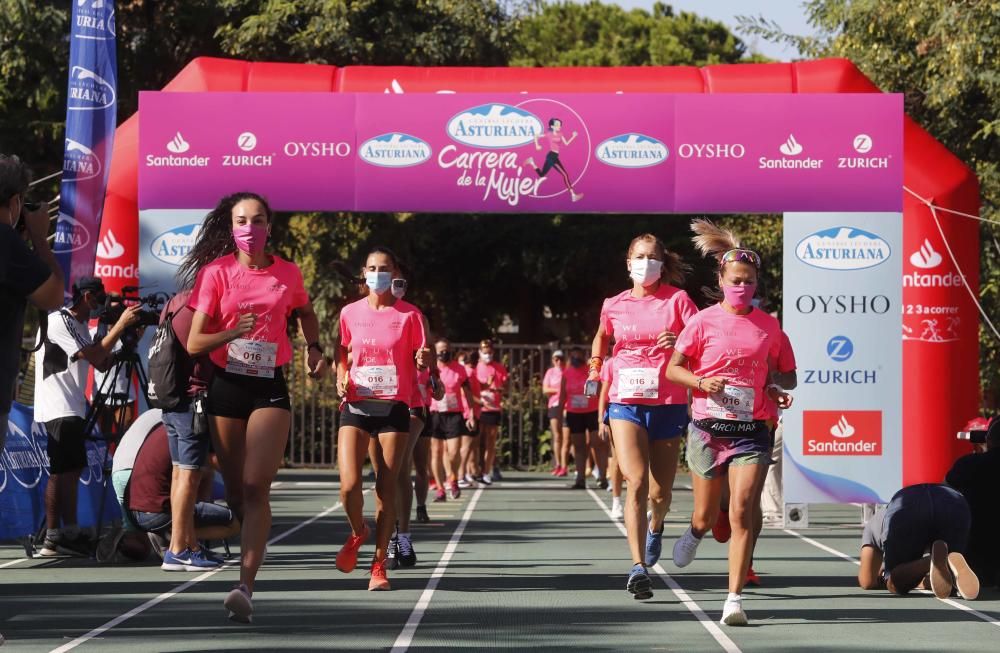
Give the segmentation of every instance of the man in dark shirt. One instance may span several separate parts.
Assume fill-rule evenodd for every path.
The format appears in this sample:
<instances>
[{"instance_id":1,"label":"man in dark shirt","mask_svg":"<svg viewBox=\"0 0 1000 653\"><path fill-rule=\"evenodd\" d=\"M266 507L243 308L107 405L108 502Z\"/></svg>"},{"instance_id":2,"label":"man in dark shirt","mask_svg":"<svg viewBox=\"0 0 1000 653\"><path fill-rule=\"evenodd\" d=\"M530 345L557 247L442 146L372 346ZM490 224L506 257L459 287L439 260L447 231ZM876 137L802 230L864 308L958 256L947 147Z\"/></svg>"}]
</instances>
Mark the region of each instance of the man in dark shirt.
<instances>
[{"instance_id":1,"label":"man in dark shirt","mask_svg":"<svg viewBox=\"0 0 1000 653\"><path fill-rule=\"evenodd\" d=\"M1000 585L1000 516L997 502L1000 497L1000 418L995 417L989 423L984 451L967 455L956 461L946 476L946 482L964 496L970 508L971 520L970 538L966 553L970 565L986 586Z\"/></svg>"},{"instance_id":2,"label":"man in dark shirt","mask_svg":"<svg viewBox=\"0 0 1000 653\"><path fill-rule=\"evenodd\" d=\"M48 207L44 203L36 207L26 205L25 198L30 182L30 171L17 157L0 154L0 317L0 427L0 451L5 443L9 414L19 368L22 342L24 314L27 300L44 311L60 308L63 300L63 280L62 273L48 245L47 238L49 227ZM24 229L35 250L29 249L18 228L22 218Z\"/></svg>"}]
</instances>

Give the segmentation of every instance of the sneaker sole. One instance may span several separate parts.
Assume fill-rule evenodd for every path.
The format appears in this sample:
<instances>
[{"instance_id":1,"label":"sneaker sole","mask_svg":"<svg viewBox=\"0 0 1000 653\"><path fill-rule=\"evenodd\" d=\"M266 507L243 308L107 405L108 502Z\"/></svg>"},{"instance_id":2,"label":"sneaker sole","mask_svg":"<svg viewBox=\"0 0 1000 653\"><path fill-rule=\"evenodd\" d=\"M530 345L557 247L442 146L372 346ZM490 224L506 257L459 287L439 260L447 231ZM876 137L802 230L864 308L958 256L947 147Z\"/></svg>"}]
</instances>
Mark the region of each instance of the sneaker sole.
<instances>
[{"instance_id":1,"label":"sneaker sole","mask_svg":"<svg viewBox=\"0 0 1000 653\"><path fill-rule=\"evenodd\" d=\"M369 585L368 591L390 591L391 589L390 584L387 582L384 583L372 584Z\"/></svg>"},{"instance_id":2,"label":"sneaker sole","mask_svg":"<svg viewBox=\"0 0 1000 653\"><path fill-rule=\"evenodd\" d=\"M948 566L954 577L954 585L961 597L967 600L975 600L978 596L980 589L980 582L977 576L971 568L962 554L956 552L948 553L947 560Z\"/></svg>"},{"instance_id":3,"label":"sneaker sole","mask_svg":"<svg viewBox=\"0 0 1000 653\"><path fill-rule=\"evenodd\" d=\"M253 609L252 604L243 593L237 590L234 590L229 593L224 601L224 607L229 611L228 618L231 620L242 623L252 623L252 619Z\"/></svg>"},{"instance_id":4,"label":"sneaker sole","mask_svg":"<svg viewBox=\"0 0 1000 653\"><path fill-rule=\"evenodd\" d=\"M738 611L724 617L721 621L722 625L733 626L748 626L748 619L744 611Z\"/></svg>"},{"instance_id":5,"label":"sneaker sole","mask_svg":"<svg viewBox=\"0 0 1000 653\"><path fill-rule=\"evenodd\" d=\"M645 600L653 597L652 586L651 579L646 575L633 578L629 578L626 589L631 594L635 600Z\"/></svg>"},{"instance_id":6,"label":"sneaker sole","mask_svg":"<svg viewBox=\"0 0 1000 653\"><path fill-rule=\"evenodd\" d=\"M931 559L929 576L932 591L937 598L944 599L949 597L953 588L952 572L949 568L948 559L949 555L946 543L941 540L937 540L932 544L931 553Z\"/></svg>"}]
</instances>

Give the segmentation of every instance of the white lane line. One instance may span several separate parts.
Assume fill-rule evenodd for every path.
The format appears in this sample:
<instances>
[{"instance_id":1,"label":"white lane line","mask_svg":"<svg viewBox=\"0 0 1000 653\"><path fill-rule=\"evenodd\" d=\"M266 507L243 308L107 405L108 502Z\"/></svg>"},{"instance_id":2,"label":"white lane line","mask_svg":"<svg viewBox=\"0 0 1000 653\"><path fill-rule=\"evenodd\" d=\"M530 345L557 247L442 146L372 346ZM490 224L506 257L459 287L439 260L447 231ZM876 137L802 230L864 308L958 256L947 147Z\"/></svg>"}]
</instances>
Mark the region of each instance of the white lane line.
<instances>
[{"instance_id":1,"label":"white lane line","mask_svg":"<svg viewBox=\"0 0 1000 653\"><path fill-rule=\"evenodd\" d=\"M28 560L28 558L24 558L20 559L16 559L2 564L0 564L0 569L7 568Z\"/></svg>"},{"instance_id":2,"label":"white lane line","mask_svg":"<svg viewBox=\"0 0 1000 653\"><path fill-rule=\"evenodd\" d=\"M701 608L659 563L652 568L660 577L677 598L697 619L727 653L741 653L741 650ZM602 510L623 535L627 538L627 531L624 524L612 518L610 511L602 500L591 488L588 492Z\"/></svg>"},{"instance_id":3,"label":"white lane line","mask_svg":"<svg viewBox=\"0 0 1000 653\"><path fill-rule=\"evenodd\" d=\"M792 530L786 529L782 529L786 533L792 535L830 554L859 566L860 566L860 561L844 553L810 538L804 536ZM937 600L950 606L966 612L991 625L1000 627L1000 620L951 599L946 598ZM932 595L932 592L925 590L916 590L921 593Z\"/></svg>"},{"instance_id":4,"label":"white lane line","mask_svg":"<svg viewBox=\"0 0 1000 653\"><path fill-rule=\"evenodd\" d=\"M100 626L62 646L54 649L48 653L65 653L103 634L135 616L177 595L182 593L199 583L213 576L224 569L230 568L233 563L227 563L218 568L200 575L186 582L172 590L159 595L125 613L120 615ZM326 509L290 529L279 534L269 540L266 545L270 546L284 539L292 534L339 509L342 504L338 502L333 506Z\"/></svg>"},{"instance_id":5,"label":"white lane line","mask_svg":"<svg viewBox=\"0 0 1000 653\"><path fill-rule=\"evenodd\" d=\"M390 653L405 653L411 645L417 629L443 576L456 550L460 540L476 506L483 492L483 488L479 488L472 497L464 514L419 599L401 632L394 643Z\"/></svg>"}]
</instances>

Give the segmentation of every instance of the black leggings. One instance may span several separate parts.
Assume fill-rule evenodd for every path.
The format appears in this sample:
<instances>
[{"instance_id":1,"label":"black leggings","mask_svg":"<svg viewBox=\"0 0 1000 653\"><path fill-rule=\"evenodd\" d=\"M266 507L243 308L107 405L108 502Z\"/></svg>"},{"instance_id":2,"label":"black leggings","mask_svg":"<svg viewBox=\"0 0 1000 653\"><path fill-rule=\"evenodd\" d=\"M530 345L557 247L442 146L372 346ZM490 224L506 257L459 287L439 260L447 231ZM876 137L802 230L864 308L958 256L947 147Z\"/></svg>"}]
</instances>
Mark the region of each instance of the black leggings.
<instances>
[{"instance_id":1,"label":"black leggings","mask_svg":"<svg viewBox=\"0 0 1000 653\"><path fill-rule=\"evenodd\" d=\"M550 151L546 156L545 163L542 169L535 169L539 177L545 177L552 168L555 168L562 176L567 189L573 190L569 176L565 168L559 159L559 153Z\"/></svg>"}]
</instances>

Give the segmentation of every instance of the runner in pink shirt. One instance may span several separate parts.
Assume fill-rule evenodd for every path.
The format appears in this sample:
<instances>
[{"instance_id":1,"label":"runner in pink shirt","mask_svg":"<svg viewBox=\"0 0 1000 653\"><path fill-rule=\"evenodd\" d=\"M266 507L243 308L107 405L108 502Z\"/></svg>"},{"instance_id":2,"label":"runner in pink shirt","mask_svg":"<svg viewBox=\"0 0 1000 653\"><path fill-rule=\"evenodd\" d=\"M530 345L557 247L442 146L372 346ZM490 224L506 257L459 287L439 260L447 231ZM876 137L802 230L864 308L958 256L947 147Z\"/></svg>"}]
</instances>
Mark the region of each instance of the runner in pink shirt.
<instances>
[{"instance_id":1,"label":"runner in pink shirt","mask_svg":"<svg viewBox=\"0 0 1000 653\"><path fill-rule=\"evenodd\" d=\"M702 537L716 521L722 491L727 479L730 490L729 595L723 608L722 624L733 626L748 624L741 597L753 546L754 512L760 509L760 491L771 453L771 440L767 422L769 418L768 395L781 409L791 406L791 397L781 388L794 386L794 379L776 366L782 346L781 328L775 318L752 306L761 260L755 252L742 248L733 234L701 219L692 224L699 250L719 260L718 282L724 299L695 316L680 334L667 371L669 378L693 391L693 423L688 437L687 459L692 475L695 504L691 524L674 545L673 558L676 565L683 568L693 560Z\"/></svg>"},{"instance_id":2,"label":"runner in pink shirt","mask_svg":"<svg viewBox=\"0 0 1000 653\"><path fill-rule=\"evenodd\" d=\"M494 358L493 340L485 339L480 342L478 365L476 367L476 375L480 383L482 400L481 435L484 449L483 482L488 485L499 475L499 468L496 463L496 453L498 436L502 413L502 394L508 388L509 376L507 368Z\"/></svg>"},{"instance_id":3,"label":"runner in pink shirt","mask_svg":"<svg viewBox=\"0 0 1000 653\"><path fill-rule=\"evenodd\" d=\"M565 366L565 353L561 350L556 350L552 356L552 366L546 372L543 378L542 387L543 394L548 397L547 406L547 411L552 437L553 465L552 475L561 477L567 475L568 457L568 446L564 446L569 439L565 437L563 422L564 407L560 402L562 398L562 377Z\"/></svg>"},{"instance_id":4,"label":"runner in pink shirt","mask_svg":"<svg viewBox=\"0 0 1000 653\"><path fill-rule=\"evenodd\" d=\"M223 602L232 619L250 623L253 614L252 595L257 571L262 563L271 523L269 488L281 464L290 427L290 400L282 369L292 359L292 347L287 335L287 324L294 311L308 344L307 362L311 376L318 377L325 371L324 353L319 341L319 325L296 265L264 251L273 221L272 211L262 196L243 192L224 197L204 221L196 242L177 273L183 287L193 287L188 305L193 311L186 349L192 357L207 353L215 368L207 394L206 412L215 449L225 481L227 501L242 523L240 581Z\"/></svg>"},{"instance_id":5,"label":"runner in pink shirt","mask_svg":"<svg viewBox=\"0 0 1000 653\"><path fill-rule=\"evenodd\" d=\"M562 134L562 120L558 118L551 118L548 123L548 130L541 138L547 142L549 149L543 166L540 170L530 156L524 164L535 170L539 177L544 178L551 169L555 168L560 174L573 202L579 201L583 197L583 193L577 193L567 171L559 157L561 146L570 146L579 134L574 131L568 139ZM535 149L541 151L542 146L539 142L539 138L538 134L534 138Z\"/></svg>"},{"instance_id":6,"label":"runner in pink shirt","mask_svg":"<svg viewBox=\"0 0 1000 653\"><path fill-rule=\"evenodd\" d=\"M468 419L463 415L462 402L463 395L468 405L475 405L478 401L472 394L468 375L464 367L455 360L449 340L441 338L435 344L438 374L443 388L443 397L432 401L430 409L433 428L432 432L431 467L437 486L435 502L446 501L445 488L449 488L452 499L460 499L461 491L457 483L460 471L461 437L470 436L476 425L475 418Z\"/></svg>"},{"instance_id":7,"label":"runner in pink shirt","mask_svg":"<svg viewBox=\"0 0 1000 653\"><path fill-rule=\"evenodd\" d=\"M479 403L471 403L462 395L463 416L466 420L474 419L478 428L470 429L471 435L461 437L459 475L458 483L460 488L470 488L475 487L477 482L482 480L482 474L479 468L480 435L482 403L481 385L476 375L476 368L478 361L478 353L464 351L459 354L458 361L465 369L468 376L473 402Z\"/></svg>"},{"instance_id":8,"label":"runner in pink shirt","mask_svg":"<svg viewBox=\"0 0 1000 653\"><path fill-rule=\"evenodd\" d=\"M597 394L586 395L586 386L589 376L584 350L580 347L572 347L570 351L570 363L563 373L561 381L561 392L566 410L566 422L573 447L576 472L575 482L570 486L574 489L586 489L586 465L591 447L595 450L595 459L599 474L598 485L599 489L607 489L608 485L606 474L606 448L604 455L596 455L602 449L598 442L598 406L599 398Z\"/></svg>"},{"instance_id":9,"label":"runner in pink shirt","mask_svg":"<svg viewBox=\"0 0 1000 653\"><path fill-rule=\"evenodd\" d=\"M686 292L672 284L682 284L686 267L677 255L666 250L662 242L650 233L632 239L627 252L626 263L633 283L632 288L605 300L592 348L590 379L598 380L611 338L615 341L613 352L615 371L610 389L609 417L616 458L628 485L625 520L633 563L626 589L637 599L652 598L652 584L645 567L657 564L662 548L663 521L670 506L680 447L680 439L688 420L686 390L666 379L665 367L677 336L698 310ZM647 502L651 513L647 521Z\"/></svg>"},{"instance_id":10,"label":"runner in pink shirt","mask_svg":"<svg viewBox=\"0 0 1000 653\"><path fill-rule=\"evenodd\" d=\"M338 350L337 391L343 399L338 437L338 462L341 500L353 532L337 555L336 567L347 574L355 568L360 547L369 536L370 530L364 518L361 472L372 438L377 442L373 464L376 471L376 538L369 590L390 590L386 572L387 549L395 524L398 477L410 450L410 405L416 384L418 367L426 367L429 361L423 316L417 308L391 294L391 281L399 275L399 259L387 248L374 248L366 259L366 282L371 292L367 296L342 308L340 319L341 341Z\"/></svg>"}]
</instances>

